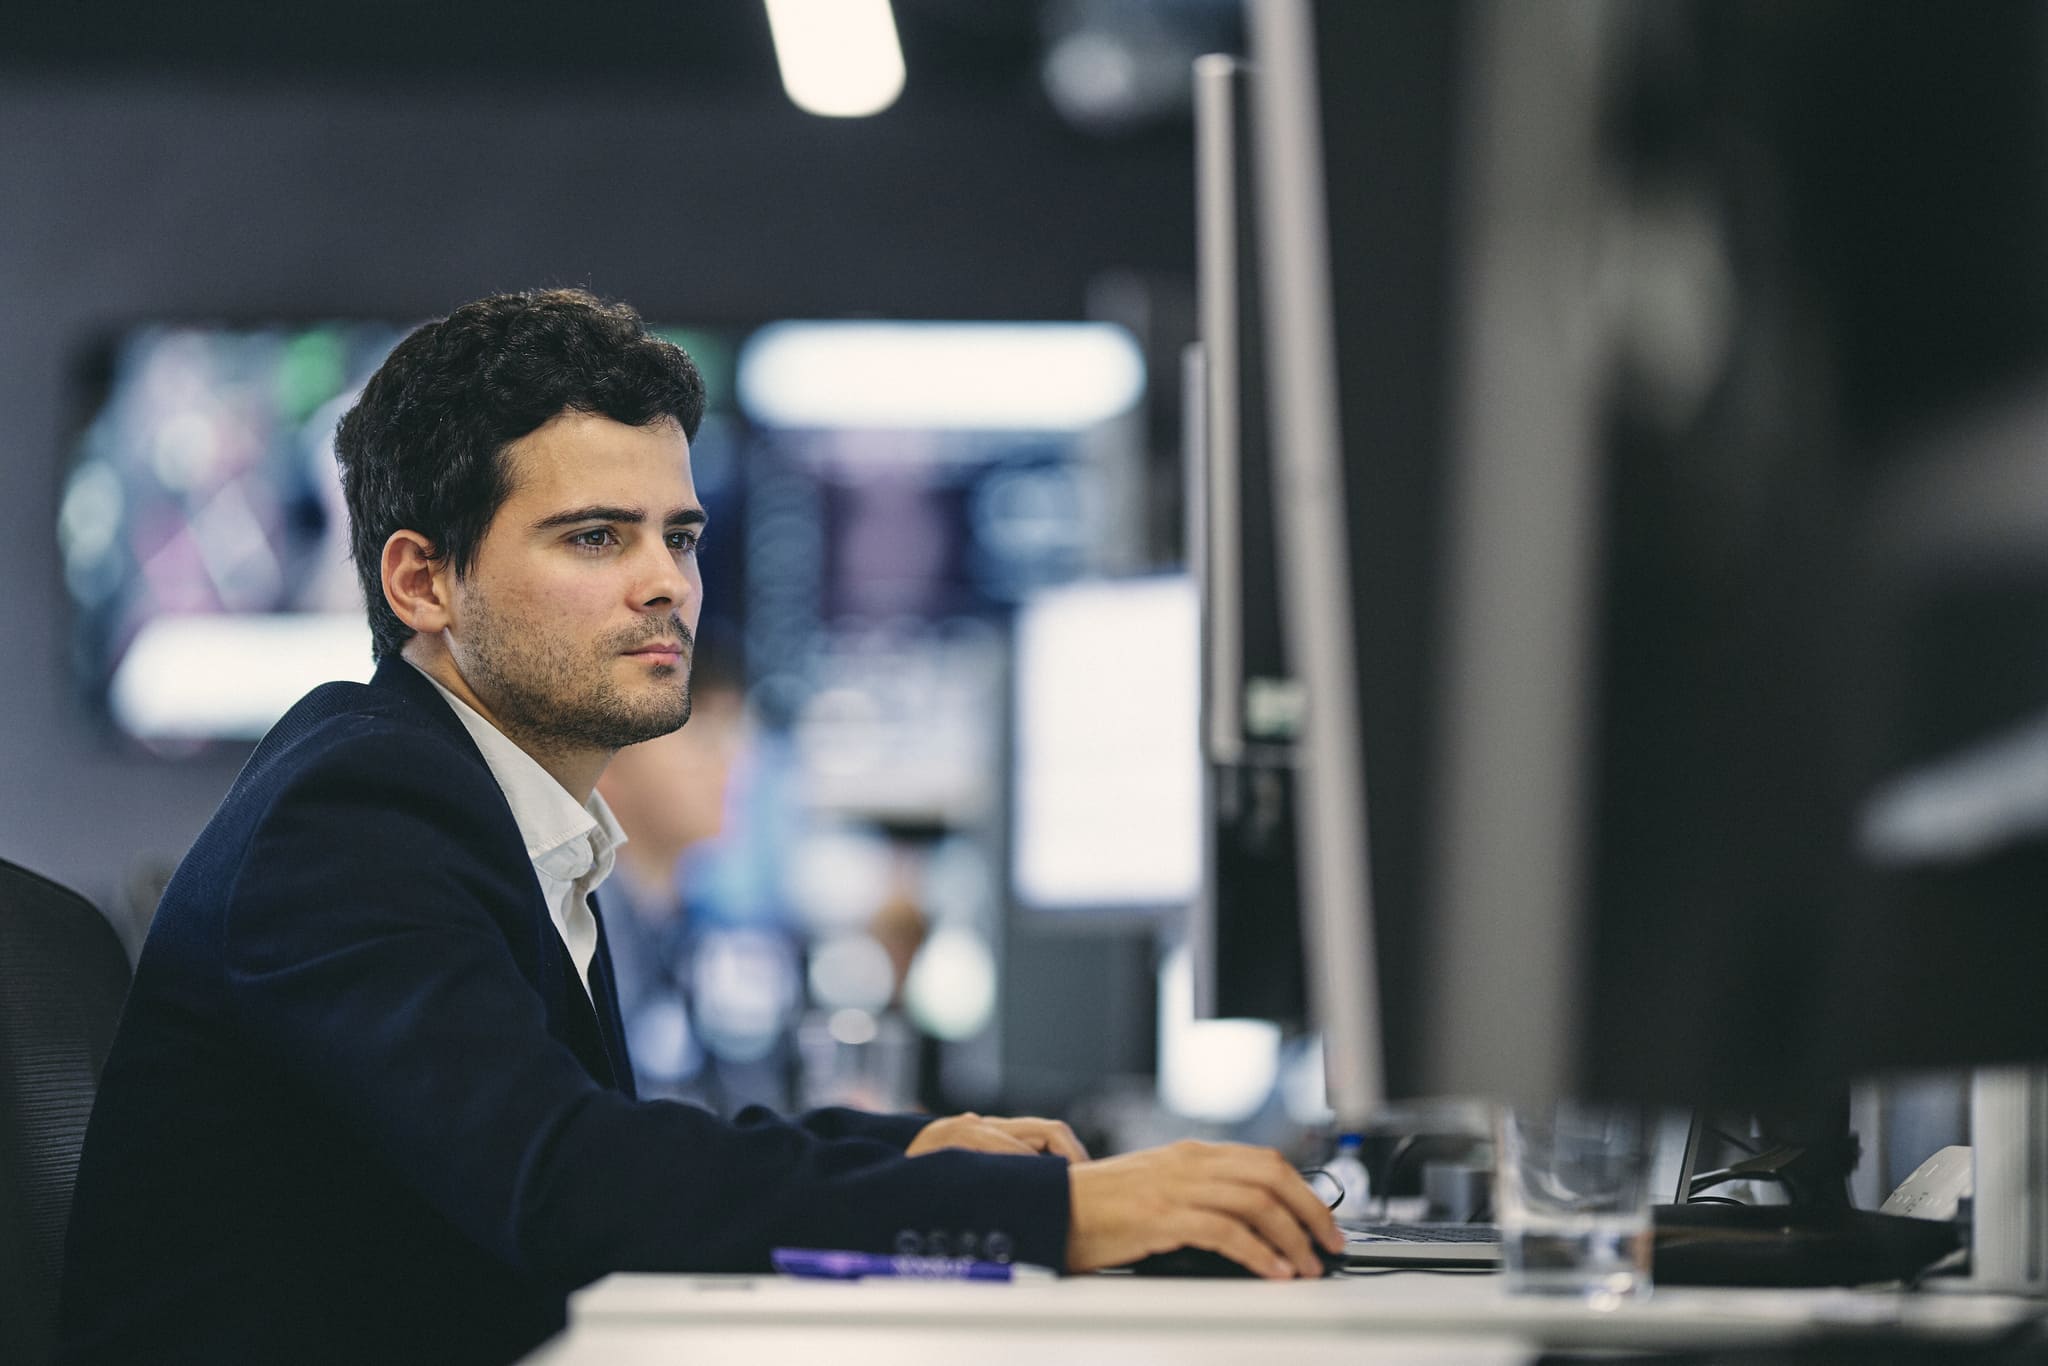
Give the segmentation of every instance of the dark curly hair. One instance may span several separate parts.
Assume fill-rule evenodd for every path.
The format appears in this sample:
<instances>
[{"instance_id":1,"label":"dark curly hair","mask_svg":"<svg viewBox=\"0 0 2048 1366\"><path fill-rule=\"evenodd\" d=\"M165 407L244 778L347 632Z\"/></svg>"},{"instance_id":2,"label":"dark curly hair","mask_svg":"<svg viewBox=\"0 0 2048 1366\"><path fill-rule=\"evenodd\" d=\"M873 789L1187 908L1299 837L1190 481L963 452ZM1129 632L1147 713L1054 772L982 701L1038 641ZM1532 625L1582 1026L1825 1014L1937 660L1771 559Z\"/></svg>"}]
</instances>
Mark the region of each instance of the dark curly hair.
<instances>
[{"instance_id":1,"label":"dark curly hair","mask_svg":"<svg viewBox=\"0 0 2048 1366\"><path fill-rule=\"evenodd\" d=\"M472 566L487 529L512 489L505 448L567 410L595 414L636 427L671 418L694 440L702 418L706 391L692 360L678 347L650 334L634 309L572 288L496 295L472 302L412 332L391 352L338 425L336 448L350 520L351 552L364 593L376 659L397 654L414 632L395 615L384 596L381 571L382 548L396 530L416 531L463 576Z\"/></svg>"}]
</instances>

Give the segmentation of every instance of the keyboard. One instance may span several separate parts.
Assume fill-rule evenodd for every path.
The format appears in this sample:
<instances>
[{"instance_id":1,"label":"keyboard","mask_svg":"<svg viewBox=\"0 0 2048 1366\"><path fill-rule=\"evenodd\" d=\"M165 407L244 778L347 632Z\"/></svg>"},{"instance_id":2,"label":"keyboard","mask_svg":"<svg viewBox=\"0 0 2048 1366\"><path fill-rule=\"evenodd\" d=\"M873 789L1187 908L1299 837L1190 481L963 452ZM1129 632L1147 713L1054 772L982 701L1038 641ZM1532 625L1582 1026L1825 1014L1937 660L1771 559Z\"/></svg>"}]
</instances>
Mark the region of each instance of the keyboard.
<instances>
[{"instance_id":1,"label":"keyboard","mask_svg":"<svg viewBox=\"0 0 2048 1366\"><path fill-rule=\"evenodd\" d=\"M1389 1222L1347 1229L1347 1242L1384 1242L1463 1244L1499 1244L1500 1232L1496 1225L1475 1223L1399 1223Z\"/></svg>"},{"instance_id":2,"label":"keyboard","mask_svg":"<svg viewBox=\"0 0 2048 1366\"><path fill-rule=\"evenodd\" d=\"M1479 1267L1499 1266L1501 1258L1500 1232L1496 1225L1468 1223L1388 1223L1346 1229L1345 1263L1352 1266Z\"/></svg>"}]
</instances>

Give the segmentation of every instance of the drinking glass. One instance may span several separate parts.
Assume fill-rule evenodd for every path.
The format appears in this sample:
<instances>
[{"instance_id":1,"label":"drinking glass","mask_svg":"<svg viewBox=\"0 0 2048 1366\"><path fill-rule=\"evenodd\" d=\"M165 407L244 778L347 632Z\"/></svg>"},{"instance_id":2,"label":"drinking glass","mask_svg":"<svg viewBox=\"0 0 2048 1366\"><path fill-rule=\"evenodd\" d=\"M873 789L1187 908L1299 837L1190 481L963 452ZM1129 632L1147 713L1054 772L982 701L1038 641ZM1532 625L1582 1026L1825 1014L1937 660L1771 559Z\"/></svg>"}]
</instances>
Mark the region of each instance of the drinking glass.
<instances>
[{"instance_id":1,"label":"drinking glass","mask_svg":"<svg viewBox=\"0 0 2048 1366\"><path fill-rule=\"evenodd\" d=\"M1575 1296L1605 1308L1649 1292L1651 1237L1649 1181L1650 1115L1640 1107L1571 1101L1503 1108L1500 1114L1496 1166L1496 1213L1502 1236L1505 1283L1509 1292Z\"/></svg>"}]
</instances>

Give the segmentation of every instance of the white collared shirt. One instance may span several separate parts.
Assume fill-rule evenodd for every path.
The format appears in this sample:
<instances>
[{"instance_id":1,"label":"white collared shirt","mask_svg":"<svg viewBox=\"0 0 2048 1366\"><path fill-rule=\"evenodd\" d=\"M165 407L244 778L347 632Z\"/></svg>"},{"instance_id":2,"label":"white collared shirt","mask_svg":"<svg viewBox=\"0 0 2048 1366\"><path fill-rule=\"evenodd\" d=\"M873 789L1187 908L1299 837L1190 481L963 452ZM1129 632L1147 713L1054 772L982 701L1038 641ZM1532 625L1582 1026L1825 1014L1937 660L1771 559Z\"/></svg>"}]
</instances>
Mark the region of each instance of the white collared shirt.
<instances>
[{"instance_id":1,"label":"white collared shirt","mask_svg":"<svg viewBox=\"0 0 2048 1366\"><path fill-rule=\"evenodd\" d=\"M613 870L617 850L627 839L603 797L594 791L587 804L580 804L539 763L423 669L419 670L451 706L470 734L508 801L553 921L589 995L589 969L597 944L597 926L587 899Z\"/></svg>"}]
</instances>

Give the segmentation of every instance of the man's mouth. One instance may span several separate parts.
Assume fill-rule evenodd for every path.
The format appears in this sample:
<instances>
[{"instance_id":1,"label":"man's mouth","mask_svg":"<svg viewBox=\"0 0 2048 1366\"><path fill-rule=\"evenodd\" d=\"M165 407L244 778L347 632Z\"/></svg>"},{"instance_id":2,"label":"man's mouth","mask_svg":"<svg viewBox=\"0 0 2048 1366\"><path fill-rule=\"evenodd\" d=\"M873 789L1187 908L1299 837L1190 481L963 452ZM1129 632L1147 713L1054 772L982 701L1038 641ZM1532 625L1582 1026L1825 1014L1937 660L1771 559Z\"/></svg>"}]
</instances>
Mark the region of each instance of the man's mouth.
<instances>
[{"instance_id":1,"label":"man's mouth","mask_svg":"<svg viewBox=\"0 0 2048 1366\"><path fill-rule=\"evenodd\" d=\"M679 643L667 642L659 642L641 646L628 652L629 657L643 658L651 662L674 665L680 661L683 647Z\"/></svg>"}]
</instances>

